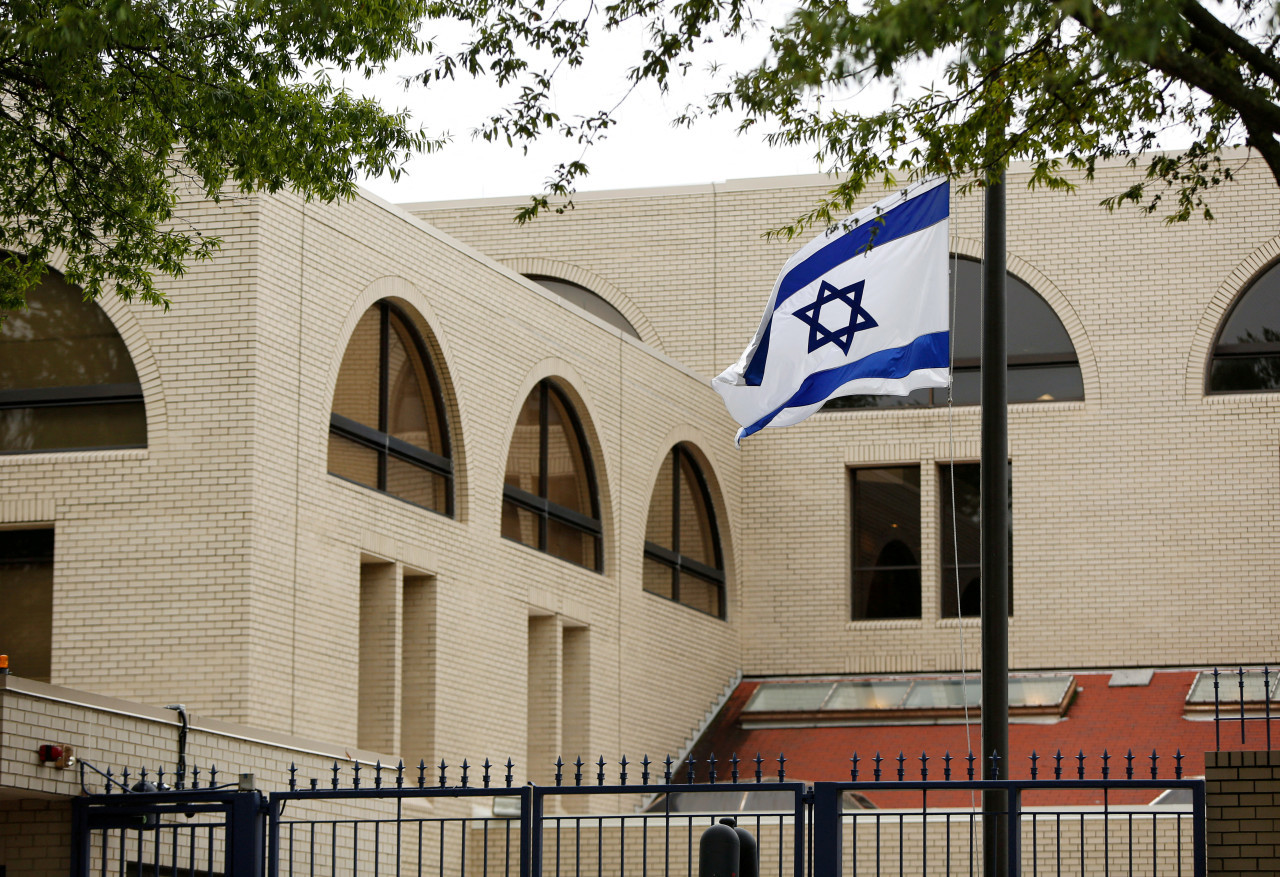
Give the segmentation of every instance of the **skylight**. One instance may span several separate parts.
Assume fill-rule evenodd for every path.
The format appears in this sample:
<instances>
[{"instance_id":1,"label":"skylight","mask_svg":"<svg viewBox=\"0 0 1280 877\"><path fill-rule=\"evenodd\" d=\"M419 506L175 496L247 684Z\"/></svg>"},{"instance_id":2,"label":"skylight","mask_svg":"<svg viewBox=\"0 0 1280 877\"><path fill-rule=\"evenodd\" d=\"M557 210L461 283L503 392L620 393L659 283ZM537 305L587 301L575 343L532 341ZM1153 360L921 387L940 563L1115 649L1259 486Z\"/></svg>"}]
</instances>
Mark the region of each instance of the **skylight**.
<instances>
[{"instance_id":1,"label":"skylight","mask_svg":"<svg viewBox=\"0 0 1280 877\"><path fill-rule=\"evenodd\" d=\"M869 678L840 680L770 681L760 683L743 710L743 721L838 723L844 721L892 722L962 717L966 704L972 714L980 707L981 683L976 675L963 680L959 675L927 678ZM1009 682L1009 705L1011 715L1062 716L1076 686L1074 676L1066 674L1013 676Z\"/></svg>"},{"instance_id":2,"label":"skylight","mask_svg":"<svg viewBox=\"0 0 1280 877\"><path fill-rule=\"evenodd\" d=\"M1280 701L1280 672L1273 670L1266 672L1259 670L1243 670L1243 700L1245 704L1262 704L1267 700L1274 702ZM1190 689L1186 701L1188 707L1212 707L1215 701L1213 671L1200 671ZM1220 705L1241 703L1241 676L1237 670L1219 671L1217 701ZM1270 691L1269 698L1264 695L1267 687Z\"/></svg>"}]
</instances>

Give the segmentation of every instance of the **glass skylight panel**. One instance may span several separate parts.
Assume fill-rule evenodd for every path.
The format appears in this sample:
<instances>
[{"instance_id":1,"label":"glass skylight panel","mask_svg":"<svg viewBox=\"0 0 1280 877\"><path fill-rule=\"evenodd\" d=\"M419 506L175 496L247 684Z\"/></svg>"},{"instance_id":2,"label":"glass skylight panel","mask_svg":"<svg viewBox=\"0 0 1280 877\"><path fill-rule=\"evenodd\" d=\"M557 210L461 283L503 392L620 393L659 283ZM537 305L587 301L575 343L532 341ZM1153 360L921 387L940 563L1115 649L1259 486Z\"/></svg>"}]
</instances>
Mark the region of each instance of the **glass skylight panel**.
<instances>
[{"instance_id":1,"label":"glass skylight panel","mask_svg":"<svg viewBox=\"0 0 1280 877\"><path fill-rule=\"evenodd\" d=\"M903 700L911 685L910 680L857 680L837 684L826 704L825 710L876 710L901 708Z\"/></svg>"},{"instance_id":2,"label":"glass skylight panel","mask_svg":"<svg viewBox=\"0 0 1280 877\"><path fill-rule=\"evenodd\" d=\"M1041 707L1056 706L1061 703L1069 690L1073 677L1068 675L1060 676L1045 676L1011 677L1009 681L1008 703L1010 707Z\"/></svg>"},{"instance_id":3,"label":"glass skylight panel","mask_svg":"<svg viewBox=\"0 0 1280 877\"><path fill-rule=\"evenodd\" d=\"M917 680L913 685L904 702L904 707L910 709L952 709L966 706L975 707L980 704L981 684L977 677L966 681L959 679L927 679Z\"/></svg>"},{"instance_id":4,"label":"glass skylight panel","mask_svg":"<svg viewBox=\"0 0 1280 877\"><path fill-rule=\"evenodd\" d=\"M744 709L744 713L761 712L806 712L819 710L822 706L833 686L833 682L808 682L806 683L765 683L760 685Z\"/></svg>"},{"instance_id":5,"label":"glass skylight panel","mask_svg":"<svg viewBox=\"0 0 1280 877\"><path fill-rule=\"evenodd\" d=\"M1212 671L1202 671L1197 675L1185 702L1190 705L1212 705L1214 701L1214 677ZM1241 700L1240 678L1236 670L1218 672L1218 703L1223 704L1239 704ZM1244 675L1244 703L1261 703L1265 700L1264 689L1264 673L1260 670L1245 670ZM1270 699L1274 701L1280 699L1280 674L1273 670L1269 672L1265 680L1270 685Z\"/></svg>"},{"instance_id":6,"label":"glass skylight panel","mask_svg":"<svg viewBox=\"0 0 1280 877\"><path fill-rule=\"evenodd\" d=\"M908 677L851 679L839 681L769 682L761 683L743 710L744 714L777 713L809 713L814 721L841 721L841 713L881 713L877 720L888 722L917 710L928 710L959 713L964 709L981 707L981 679L975 674L968 677L951 676L924 678ZM1029 713L1062 710L1074 683L1074 677L1068 674L1046 675L1013 676L1009 682L1009 707Z\"/></svg>"}]
</instances>

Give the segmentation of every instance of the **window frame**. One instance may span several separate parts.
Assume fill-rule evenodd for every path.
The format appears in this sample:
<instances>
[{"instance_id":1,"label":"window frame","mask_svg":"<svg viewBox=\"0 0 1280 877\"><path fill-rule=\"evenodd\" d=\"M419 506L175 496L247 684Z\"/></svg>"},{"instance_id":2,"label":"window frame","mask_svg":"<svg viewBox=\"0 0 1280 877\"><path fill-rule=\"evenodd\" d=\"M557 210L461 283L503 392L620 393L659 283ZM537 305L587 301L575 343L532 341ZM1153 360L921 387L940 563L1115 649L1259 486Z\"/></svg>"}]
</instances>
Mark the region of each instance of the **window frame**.
<instances>
[{"instance_id":1,"label":"window frame","mask_svg":"<svg viewBox=\"0 0 1280 877\"><path fill-rule=\"evenodd\" d=\"M413 322L402 309L384 299L371 306L379 309L378 406L378 424L376 428L331 411L329 433L373 451L377 454L377 485L370 485L329 470L331 476L447 517L454 517L454 471L451 455L450 431L440 383L433 360ZM436 415L441 426L442 455L392 436L387 432L390 402L389 351L392 313L402 322L412 343L412 350L422 361ZM427 507L387 490L387 470L390 457L413 465L445 479L445 509L441 511Z\"/></svg>"},{"instance_id":2,"label":"window frame","mask_svg":"<svg viewBox=\"0 0 1280 877\"><path fill-rule=\"evenodd\" d=\"M148 448L148 437L146 402L140 381L107 384L65 385L50 387L7 389L0 390L0 411L28 409L71 408L95 405L123 405L130 404L142 406L142 441L114 444L72 445L60 447L21 449L0 449L0 455L11 455L140 449ZM114 329L135 376L137 371L132 354L115 324L104 312L105 321ZM79 290L57 271L49 270L41 284L56 276L69 290ZM100 309L101 305L94 301L84 301L84 305Z\"/></svg>"},{"instance_id":3,"label":"window frame","mask_svg":"<svg viewBox=\"0 0 1280 877\"><path fill-rule=\"evenodd\" d=\"M671 597L641 587L645 592L717 619L727 620L727 590L723 554L713 500L705 478L695 457L681 442L672 447L670 454L672 461L672 511L670 520L673 549L644 540L643 556L670 568L671 576ZM680 497L681 479L680 472L682 458L687 460L693 473L696 488L706 507L716 566L712 567L680 553ZM716 587L720 611L717 615L680 600L680 576L683 571Z\"/></svg>"},{"instance_id":4,"label":"window frame","mask_svg":"<svg viewBox=\"0 0 1280 877\"><path fill-rule=\"evenodd\" d=\"M503 499L534 515L538 522L538 543L536 547L509 537L504 538L597 573L603 573L603 527L600 518L599 494L591 448L576 408L561 387L548 377L538 382L532 393L539 393L539 436L538 495L508 484L503 484ZM578 443L591 502L593 518L546 499L548 491L549 417L551 392L555 394L565 412L574 437ZM595 542L595 566L586 566L550 553L548 549L549 522L556 522L589 535Z\"/></svg>"},{"instance_id":5,"label":"window frame","mask_svg":"<svg viewBox=\"0 0 1280 877\"><path fill-rule=\"evenodd\" d=\"M48 645L48 652L40 655L41 670L47 658L49 674L30 672L30 665L17 667L15 671L37 681L49 682L52 678L52 666L54 647L52 622L54 605L53 585L57 544L57 530L55 526L44 524L18 524L0 526L5 538L0 541L7 544L9 538L22 539L15 534L39 534L25 544L26 552L11 551L8 544L0 545L0 569L12 566L35 565L48 567L47 593L48 617L38 619L42 628L39 645ZM8 617L9 622L13 623L13 617Z\"/></svg>"},{"instance_id":6,"label":"window frame","mask_svg":"<svg viewBox=\"0 0 1280 877\"><path fill-rule=\"evenodd\" d=\"M1280 272L1280 261L1276 261L1255 274L1248 283L1236 296L1217 327L1205 370L1204 395L1234 395L1254 393L1280 393L1280 388L1216 389L1213 386L1214 365L1220 360L1227 361L1275 357L1280 358L1280 340L1223 344L1221 338L1239 308L1251 294L1255 292L1259 284L1274 272Z\"/></svg>"},{"instance_id":7,"label":"window frame","mask_svg":"<svg viewBox=\"0 0 1280 877\"><path fill-rule=\"evenodd\" d=\"M947 518L950 513L950 505L947 500L951 486L950 472L952 468L972 467L978 473L978 482L981 486L980 461L966 460L937 461L936 468L938 482L937 497L938 502L939 566L938 618L944 620L962 620L968 618L979 619L981 614L964 614L959 602L963 597L963 592L958 596L955 615L946 611L947 600L953 599L958 569L961 582L966 570L976 570L981 583L981 549L976 562L961 563L958 555L952 557L953 563L947 564L947 552L955 550L947 525ZM1012 459L1007 462L1008 472L1008 499L1009 553L1007 574L1008 590L1008 617L1014 617L1013 538L1013 472ZM981 524L979 513L979 529ZM956 484L962 483L957 479Z\"/></svg>"},{"instance_id":8,"label":"window frame","mask_svg":"<svg viewBox=\"0 0 1280 877\"><path fill-rule=\"evenodd\" d=\"M919 463L903 463L850 467L848 471L849 489L849 505L850 573L848 594L850 599L848 615L850 621L856 623L886 621L915 621L923 619L923 596L924 590L923 565L923 512L925 504L923 493L923 466ZM858 472L887 469L916 470L919 486L916 524L919 529L919 543L916 548L917 562L913 565L858 565ZM858 601L856 592L860 574L882 571L915 570L917 574L918 589L917 600L919 607L916 615L874 616L855 614Z\"/></svg>"},{"instance_id":9,"label":"window frame","mask_svg":"<svg viewBox=\"0 0 1280 877\"><path fill-rule=\"evenodd\" d=\"M1033 399L1013 401L1007 404L1043 404L1047 402L1084 402L1083 379L1078 352L1073 341L1071 355L1063 353L1008 353L1006 361L1006 379L1011 372L1029 372L1039 369L1063 368L1074 367L1081 376L1081 397L1046 400ZM838 397L827 402L822 410L854 411L911 408L928 409L946 406L948 388L925 388L915 392L925 394L928 401L917 404L906 404L907 397L882 397L870 396ZM953 389L958 375L981 375L981 357L953 357L951 364ZM1041 301L1066 332L1066 326L1046 299L1029 283L1010 271L1006 271L1007 278L1013 278L1032 295ZM841 404L841 400L850 398L899 398L905 400L902 404L859 406ZM952 253L948 259L953 265L961 261L980 264L980 260ZM977 407L979 402L957 403L957 407ZM953 350L955 339L951 339Z\"/></svg>"}]
</instances>

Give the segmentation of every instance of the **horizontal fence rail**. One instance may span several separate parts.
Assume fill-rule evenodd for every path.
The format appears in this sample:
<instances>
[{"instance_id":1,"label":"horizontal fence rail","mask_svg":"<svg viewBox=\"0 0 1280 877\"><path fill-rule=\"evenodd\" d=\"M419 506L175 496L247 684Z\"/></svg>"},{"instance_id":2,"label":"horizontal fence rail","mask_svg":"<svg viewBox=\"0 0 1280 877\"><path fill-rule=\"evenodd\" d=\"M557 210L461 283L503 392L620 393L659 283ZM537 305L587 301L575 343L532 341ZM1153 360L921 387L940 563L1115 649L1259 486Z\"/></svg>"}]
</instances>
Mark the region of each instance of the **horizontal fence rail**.
<instances>
[{"instance_id":1,"label":"horizontal fence rail","mask_svg":"<svg viewBox=\"0 0 1280 877\"><path fill-rule=\"evenodd\" d=\"M86 795L74 805L75 877L280 875L410 875L444 877L695 877L701 835L721 817L730 816L755 839L761 877L982 873L982 793L1000 791L1009 804L993 817L1008 821L1009 875L1203 875L1205 871L1205 782L1183 776L1183 755L1063 755L1027 757L1028 778L1003 779L1001 762L992 755L988 780L978 779L978 756L851 756L848 781L809 784L788 778L786 756L651 762L556 761L552 784L518 783L513 762L405 767L336 762L306 778L291 764L286 789L264 795L247 774L227 785L215 770L167 775L94 772L94 791L82 766Z\"/></svg>"}]
</instances>

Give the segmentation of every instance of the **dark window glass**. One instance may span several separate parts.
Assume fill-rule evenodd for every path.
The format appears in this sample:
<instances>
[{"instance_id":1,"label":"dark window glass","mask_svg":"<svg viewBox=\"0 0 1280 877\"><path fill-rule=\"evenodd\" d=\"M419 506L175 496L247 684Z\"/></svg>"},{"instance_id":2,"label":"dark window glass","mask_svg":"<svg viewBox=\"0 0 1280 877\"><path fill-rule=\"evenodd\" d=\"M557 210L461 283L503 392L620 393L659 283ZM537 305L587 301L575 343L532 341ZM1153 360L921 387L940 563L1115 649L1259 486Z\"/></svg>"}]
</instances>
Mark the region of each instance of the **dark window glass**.
<instances>
[{"instance_id":1,"label":"dark window glass","mask_svg":"<svg viewBox=\"0 0 1280 877\"><path fill-rule=\"evenodd\" d=\"M0 328L0 453L99 448L146 447L145 407L138 376L123 340L98 304L84 301L82 292L51 271L37 288L28 294L28 310L7 312Z\"/></svg>"},{"instance_id":2,"label":"dark window glass","mask_svg":"<svg viewBox=\"0 0 1280 877\"><path fill-rule=\"evenodd\" d=\"M1224 324L1214 348L1209 373L1209 392L1216 393L1270 391L1280 390L1280 263L1269 268L1249 286L1232 309Z\"/></svg>"},{"instance_id":3,"label":"dark window glass","mask_svg":"<svg viewBox=\"0 0 1280 877\"><path fill-rule=\"evenodd\" d=\"M0 649L9 655L11 673L24 677L49 683L51 675L54 530L49 529L33 530L0 530L0 590L3 594L4 609L0 613Z\"/></svg>"},{"instance_id":4,"label":"dark window glass","mask_svg":"<svg viewBox=\"0 0 1280 877\"><path fill-rule=\"evenodd\" d=\"M941 519L940 543L942 548L941 617L979 617L981 607L981 528L980 465L976 463L941 464L938 470ZM1012 615L1012 517L1010 513L1009 611ZM953 468L956 524L954 534L952 527L952 488ZM1010 511L1012 481L1010 477ZM957 600L957 573L959 596Z\"/></svg>"},{"instance_id":5,"label":"dark window glass","mask_svg":"<svg viewBox=\"0 0 1280 877\"><path fill-rule=\"evenodd\" d=\"M1077 357L1069 336L1058 317L1044 300L1017 277L1007 274L1006 285L1008 372L1007 394L1009 403L1075 400L1083 399L1083 385ZM953 338L953 398L956 405L976 405L980 403L980 364L981 262L957 257L952 262L956 288L955 328ZM948 401L946 388L917 390L908 396L848 396L831 400L824 407L831 410L844 409L920 407L943 406Z\"/></svg>"},{"instance_id":6,"label":"dark window glass","mask_svg":"<svg viewBox=\"0 0 1280 877\"><path fill-rule=\"evenodd\" d=\"M511 441L504 479L502 536L596 571L602 570L602 535L594 473L584 431L574 409L558 386L546 379L535 388L521 408Z\"/></svg>"},{"instance_id":7,"label":"dark window glass","mask_svg":"<svg viewBox=\"0 0 1280 877\"><path fill-rule=\"evenodd\" d=\"M426 348L406 317L388 302L378 302L362 316L348 344L337 379L331 416L328 472L443 514L452 514L452 467L447 426L439 383Z\"/></svg>"},{"instance_id":8,"label":"dark window glass","mask_svg":"<svg viewBox=\"0 0 1280 877\"><path fill-rule=\"evenodd\" d=\"M663 461L651 499L647 521L644 569L644 589L719 618L725 618L724 594L725 576L713 505L705 479L690 451L682 445L676 445Z\"/></svg>"},{"instance_id":9,"label":"dark window glass","mask_svg":"<svg viewBox=\"0 0 1280 877\"><path fill-rule=\"evenodd\" d=\"M852 619L858 619L920 618L921 614L920 529L921 508L919 467L888 467L852 470L853 552Z\"/></svg>"},{"instance_id":10,"label":"dark window glass","mask_svg":"<svg viewBox=\"0 0 1280 877\"><path fill-rule=\"evenodd\" d=\"M636 338L640 337L638 332L622 312L592 290L575 283L552 277L541 275L526 275L528 279L566 299L596 317Z\"/></svg>"}]
</instances>

